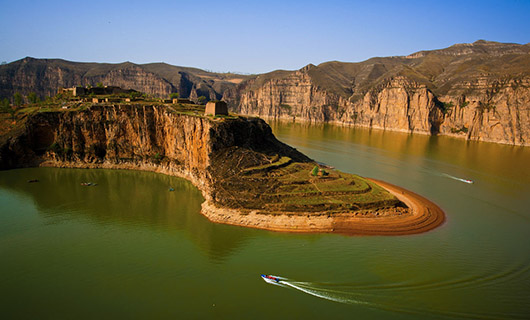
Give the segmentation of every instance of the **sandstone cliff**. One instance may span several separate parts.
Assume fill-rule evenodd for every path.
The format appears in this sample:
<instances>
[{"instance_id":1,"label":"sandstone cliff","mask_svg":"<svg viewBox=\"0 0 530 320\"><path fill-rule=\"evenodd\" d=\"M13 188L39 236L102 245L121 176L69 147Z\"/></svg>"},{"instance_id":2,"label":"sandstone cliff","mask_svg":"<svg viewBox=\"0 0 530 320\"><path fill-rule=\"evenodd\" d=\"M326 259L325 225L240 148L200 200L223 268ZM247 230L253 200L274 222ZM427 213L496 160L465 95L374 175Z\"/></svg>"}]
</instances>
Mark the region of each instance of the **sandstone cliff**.
<instances>
[{"instance_id":1,"label":"sandstone cliff","mask_svg":"<svg viewBox=\"0 0 530 320\"><path fill-rule=\"evenodd\" d=\"M472 44L460 44L446 49L420 52L406 57L374 58L360 63L327 62L318 66L310 65L296 71L277 71L244 81L235 88L226 91L224 97L234 111L251 115L258 115L266 118L316 122L329 122L414 133L449 135L469 139L526 146L530 145L530 46L479 41Z\"/></svg>"},{"instance_id":2,"label":"sandstone cliff","mask_svg":"<svg viewBox=\"0 0 530 320\"><path fill-rule=\"evenodd\" d=\"M79 63L56 59L36 59L28 57L8 64L0 66L0 97L6 97L11 98L16 91L26 96L29 92L35 92L39 97L54 96L61 87L71 87L79 85L90 85L94 86L98 83L111 86L119 86L125 89L132 89L159 97L167 97L170 93L177 92L183 97L188 97L195 99L200 96L204 96L208 99L220 99L224 91L246 78L246 76L213 73L198 69L174 66L162 63L140 65L128 62L117 64L89 63Z\"/></svg>"},{"instance_id":3,"label":"sandstone cliff","mask_svg":"<svg viewBox=\"0 0 530 320\"><path fill-rule=\"evenodd\" d=\"M223 163L231 164L231 159L223 159L222 156L226 149L241 148L251 152L273 153L301 161L309 161L307 157L279 141L274 137L270 128L264 121L258 118L240 118L223 120L180 114L164 106L93 106L84 111L46 112L36 113L27 119L23 129L0 141L0 170L20 167L33 166L48 162L50 165L72 167L133 168L164 172L186 178L202 188L204 196L208 199L214 192L212 186L219 177L216 172ZM211 162L217 162L214 167Z\"/></svg>"}]
</instances>

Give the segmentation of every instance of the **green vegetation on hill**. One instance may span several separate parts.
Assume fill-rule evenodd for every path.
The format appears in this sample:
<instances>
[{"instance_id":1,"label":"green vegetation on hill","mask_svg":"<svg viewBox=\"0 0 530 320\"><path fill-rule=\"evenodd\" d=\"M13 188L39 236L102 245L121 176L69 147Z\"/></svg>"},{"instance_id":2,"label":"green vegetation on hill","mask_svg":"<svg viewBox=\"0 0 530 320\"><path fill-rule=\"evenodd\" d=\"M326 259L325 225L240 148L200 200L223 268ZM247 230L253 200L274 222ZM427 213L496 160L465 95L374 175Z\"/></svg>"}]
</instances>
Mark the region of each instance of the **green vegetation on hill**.
<instances>
[{"instance_id":1,"label":"green vegetation on hill","mask_svg":"<svg viewBox=\"0 0 530 320\"><path fill-rule=\"evenodd\" d=\"M341 213L359 214L372 216L376 210L385 209L393 209L403 206L401 202L385 190L373 183L361 177L330 169L326 176L313 162L302 162L292 161L287 157L269 156L263 153L234 149L225 151L224 163L214 162L216 169L214 176L219 177L215 184L218 188L216 199L221 205L242 210L254 211L265 214L308 214L329 215ZM234 162L248 167L241 168L233 167ZM249 164L248 159L254 159Z\"/></svg>"}]
</instances>

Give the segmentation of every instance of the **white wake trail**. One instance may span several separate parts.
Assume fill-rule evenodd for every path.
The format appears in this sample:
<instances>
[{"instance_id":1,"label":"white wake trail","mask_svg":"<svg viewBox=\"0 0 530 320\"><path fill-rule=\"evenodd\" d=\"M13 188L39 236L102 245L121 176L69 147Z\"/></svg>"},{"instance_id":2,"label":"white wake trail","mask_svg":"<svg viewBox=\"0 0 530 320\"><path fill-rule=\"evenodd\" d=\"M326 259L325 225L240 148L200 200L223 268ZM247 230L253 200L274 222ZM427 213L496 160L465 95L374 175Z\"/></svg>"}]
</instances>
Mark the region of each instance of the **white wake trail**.
<instances>
[{"instance_id":1,"label":"white wake trail","mask_svg":"<svg viewBox=\"0 0 530 320\"><path fill-rule=\"evenodd\" d=\"M282 281L279 283L284 285L303 292L320 298L329 300L341 303L352 304L360 304L374 306L374 304L367 302L348 298L337 296L332 295L326 290L321 290L310 287L307 285L296 284L293 282L286 281Z\"/></svg>"},{"instance_id":2,"label":"white wake trail","mask_svg":"<svg viewBox=\"0 0 530 320\"><path fill-rule=\"evenodd\" d=\"M441 176L447 177L454 180L470 184L473 184L474 182L472 180L459 178L445 173L441 173Z\"/></svg>"}]
</instances>

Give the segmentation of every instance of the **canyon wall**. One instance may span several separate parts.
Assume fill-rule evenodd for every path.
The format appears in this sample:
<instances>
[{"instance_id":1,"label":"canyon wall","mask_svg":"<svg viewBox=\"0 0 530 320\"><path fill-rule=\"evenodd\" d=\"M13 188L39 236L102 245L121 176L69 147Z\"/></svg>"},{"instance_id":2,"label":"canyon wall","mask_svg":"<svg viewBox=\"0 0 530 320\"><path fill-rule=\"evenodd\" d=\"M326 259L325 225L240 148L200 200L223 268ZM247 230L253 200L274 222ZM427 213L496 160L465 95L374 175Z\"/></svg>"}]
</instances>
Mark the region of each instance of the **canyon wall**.
<instances>
[{"instance_id":1,"label":"canyon wall","mask_svg":"<svg viewBox=\"0 0 530 320\"><path fill-rule=\"evenodd\" d=\"M155 96L165 97L174 92L197 101L201 95L207 100L222 99L228 102L231 111L246 115L255 115L270 119L334 123L413 133L448 135L465 139L525 146L530 145L530 44L502 43L480 40L473 43L457 44L445 49L418 52L407 56L373 58L359 63L326 62L316 66L310 64L300 70L290 71L279 70L264 74L252 75L223 74L159 63L138 65L129 62L117 64L79 63L55 59L40 59L26 58L0 66L0 98L9 98L13 102L13 94L35 92L42 97L54 95L59 87L67 87L99 83L133 89Z\"/></svg>"},{"instance_id":2,"label":"canyon wall","mask_svg":"<svg viewBox=\"0 0 530 320\"><path fill-rule=\"evenodd\" d=\"M36 59L28 57L8 64L0 66L0 98L12 98L17 91L24 96L31 92L35 93L42 98L56 95L59 88L67 88L75 86L95 86L99 83L109 86L117 86L127 89L133 89L157 97L167 98L171 93L178 93L182 97L195 99L203 95L208 100L221 99L223 91L231 87L246 77L232 74L227 75L208 72L199 69L180 67L160 63L141 65L128 62L117 64L91 63L83 63L73 62L57 59Z\"/></svg>"},{"instance_id":3,"label":"canyon wall","mask_svg":"<svg viewBox=\"0 0 530 320\"><path fill-rule=\"evenodd\" d=\"M267 118L295 121L326 122L404 132L452 136L466 139L524 146L530 146L530 45L507 44L483 41L470 44L460 44L441 50L425 51L405 57L374 58L360 63L327 62L317 66L309 65L299 70L274 72L249 79L226 91L223 97L234 112Z\"/></svg>"},{"instance_id":4,"label":"canyon wall","mask_svg":"<svg viewBox=\"0 0 530 320\"><path fill-rule=\"evenodd\" d=\"M489 80L479 79L459 84L447 94L437 96L425 85L402 76L393 77L372 88L362 96L346 99L334 93L330 93L314 84L308 74L303 71L297 71L285 78L271 80L259 87L253 89L251 84L241 90L239 100L227 98L235 112L272 119L317 122L329 122L388 130L415 133L448 135L473 140L526 146L530 145L530 78L503 80Z\"/></svg>"},{"instance_id":5,"label":"canyon wall","mask_svg":"<svg viewBox=\"0 0 530 320\"><path fill-rule=\"evenodd\" d=\"M216 170L223 164L233 166L231 158L224 158L226 150L243 150L249 154L256 151L290 156L294 159L308 159L290 147L280 142L274 137L270 128L263 120L256 118L217 119L176 113L163 106L141 106L94 106L82 111L62 111L36 113L27 119L23 129L0 142L0 169L45 165L62 167L115 168L135 169L155 171L182 177L191 181L203 191L203 195L208 199L215 193L213 186L216 180L221 178Z\"/></svg>"}]
</instances>

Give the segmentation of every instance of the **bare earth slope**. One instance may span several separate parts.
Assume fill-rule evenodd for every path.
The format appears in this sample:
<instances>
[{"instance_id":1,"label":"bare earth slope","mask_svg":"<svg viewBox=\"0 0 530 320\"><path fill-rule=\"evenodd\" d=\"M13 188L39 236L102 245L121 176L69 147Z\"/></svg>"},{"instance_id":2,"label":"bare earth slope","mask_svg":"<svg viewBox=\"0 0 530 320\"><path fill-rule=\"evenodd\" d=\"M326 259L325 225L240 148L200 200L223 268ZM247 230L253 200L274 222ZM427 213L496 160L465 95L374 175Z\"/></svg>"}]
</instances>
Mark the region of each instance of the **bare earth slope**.
<instances>
[{"instance_id":1,"label":"bare earth slope","mask_svg":"<svg viewBox=\"0 0 530 320\"><path fill-rule=\"evenodd\" d=\"M121 104L117 105L92 105L76 109L62 110L59 106L40 112L36 109L20 112L24 117L17 120L20 125L0 138L0 169L42 165L62 167L135 169L154 171L186 178L200 189L205 199L202 212L212 221L257 228L296 232L336 232L352 234L406 234L423 232L439 226L444 220L444 214L437 206L418 196L393 186L327 168L321 168L320 173L316 163L296 150L278 141L267 124L259 118L230 116L213 118L202 116L204 110L197 106Z\"/></svg>"}]
</instances>

